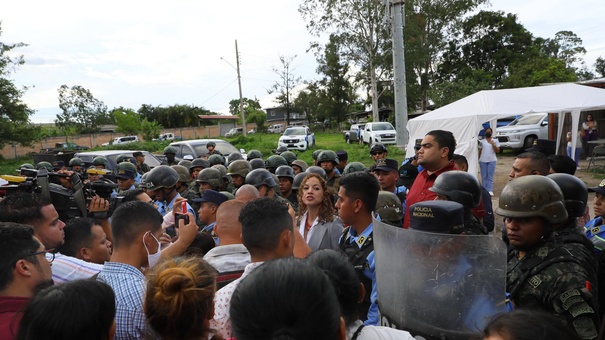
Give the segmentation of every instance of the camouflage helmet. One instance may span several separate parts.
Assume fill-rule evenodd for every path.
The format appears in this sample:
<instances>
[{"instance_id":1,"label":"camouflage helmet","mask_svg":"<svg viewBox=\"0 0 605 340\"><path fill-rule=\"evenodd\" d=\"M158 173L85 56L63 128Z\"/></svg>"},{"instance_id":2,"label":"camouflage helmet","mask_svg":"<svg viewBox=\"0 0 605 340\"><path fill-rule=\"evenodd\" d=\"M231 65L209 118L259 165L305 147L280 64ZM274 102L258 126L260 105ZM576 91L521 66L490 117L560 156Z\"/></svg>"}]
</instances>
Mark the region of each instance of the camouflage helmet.
<instances>
[{"instance_id":1,"label":"camouflage helmet","mask_svg":"<svg viewBox=\"0 0 605 340\"><path fill-rule=\"evenodd\" d=\"M275 154L279 155L284 152L288 151L288 148L287 147L282 145L283 146L280 146L275 150L274 151Z\"/></svg>"},{"instance_id":2,"label":"camouflage helmet","mask_svg":"<svg viewBox=\"0 0 605 340\"><path fill-rule=\"evenodd\" d=\"M265 161L259 158L255 158L255 159L250 160L250 164L252 169L265 169Z\"/></svg>"},{"instance_id":3,"label":"camouflage helmet","mask_svg":"<svg viewBox=\"0 0 605 340\"><path fill-rule=\"evenodd\" d=\"M119 163L116 168L118 170L130 170L134 172L136 174L137 171L136 166L129 162L121 162L123 163Z\"/></svg>"},{"instance_id":4,"label":"camouflage helmet","mask_svg":"<svg viewBox=\"0 0 605 340\"><path fill-rule=\"evenodd\" d=\"M403 213L402 204L399 198L394 193L387 191L382 190L379 191L375 209L376 213L380 216L381 220L387 223L395 226L400 227L402 222L403 217Z\"/></svg>"},{"instance_id":5,"label":"camouflage helmet","mask_svg":"<svg viewBox=\"0 0 605 340\"><path fill-rule=\"evenodd\" d=\"M192 169L198 167L206 168L210 167L210 162L209 164L208 160L197 158L198 159L194 159L191 163L190 169Z\"/></svg>"},{"instance_id":6,"label":"camouflage helmet","mask_svg":"<svg viewBox=\"0 0 605 340\"><path fill-rule=\"evenodd\" d=\"M100 165L107 166L108 162L106 158L102 156L97 156L92 160L92 164L96 166Z\"/></svg>"},{"instance_id":7,"label":"camouflage helmet","mask_svg":"<svg viewBox=\"0 0 605 340\"><path fill-rule=\"evenodd\" d=\"M321 152L325 150L319 149L317 150L315 150L312 155L312 158L315 160L317 160L318 157Z\"/></svg>"},{"instance_id":8,"label":"camouflage helmet","mask_svg":"<svg viewBox=\"0 0 605 340\"><path fill-rule=\"evenodd\" d=\"M269 157L268 157L265 163L266 168L276 168L283 165L288 165L288 163L285 158L284 158L280 155L273 155Z\"/></svg>"},{"instance_id":9,"label":"camouflage helmet","mask_svg":"<svg viewBox=\"0 0 605 340\"><path fill-rule=\"evenodd\" d=\"M171 146L168 146L163 149L163 154L172 154L176 155L177 151L176 148L175 148Z\"/></svg>"},{"instance_id":10,"label":"camouflage helmet","mask_svg":"<svg viewBox=\"0 0 605 340\"><path fill-rule=\"evenodd\" d=\"M292 168L291 167L286 165L281 165L283 166L280 166L276 169L275 174L278 178L283 177L287 177L292 179L293 181L294 179L294 172Z\"/></svg>"},{"instance_id":11,"label":"camouflage helmet","mask_svg":"<svg viewBox=\"0 0 605 340\"><path fill-rule=\"evenodd\" d=\"M147 173L142 174L140 180L139 184L140 184L141 187L146 188L146 183L147 177L150 172L145 172Z\"/></svg>"},{"instance_id":12,"label":"camouflage helmet","mask_svg":"<svg viewBox=\"0 0 605 340\"><path fill-rule=\"evenodd\" d=\"M505 217L515 218L532 217L542 217L551 223L557 223L564 222L568 216L564 203L564 197L562 192L558 185L552 179L539 175L528 175L511 180L504 188L500 196L499 203L496 213Z\"/></svg>"},{"instance_id":13,"label":"camouflage helmet","mask_svg":"<svg viewBox=\"0 0 605 340\"><path fill-rule=\"evenodd\" d=\"M314 173L318 174L325 180L327 180L327 175L324 169L318 166L310 166L307 170L306 172L309 173Z\"/></svg>"},{"instance_id":14,"label":"camouflage helmet","mask_svg":"<svg viewBox=\"0 0 605 340\"><path fill-rule=\"evenodd\" d=\"M282 156L287 161L288 165L291 165L293 161L297 160L297 157L295 153L291 151L286 151L280 154L280 156Z\"/></svg>"},{"instance_id":15,"label":"camouflage helmet","mask_svg":"<svg viewBox=\"0 0 605 340\"><path fill-rule=\"evenodd\" d=\"M247 160L250 161L253 159L260 158L262 159L263 157L262 153L258 150L252 149L254 150L250 150L247 155Z\"/></svg>"},{"instance_id":16,"label":"camouflage helmet","mask_svg":"<svg viewBox=\"0 0 605 340\"><path fill-rule=\"evenodd\" d=\"M218 193L220 193L227 197L228 200L234 200L235 198L235 196L231 193L227 191L221 191Z\"/></svg>"},{"instance_id":17,"label":"camouflage helmet","mask_svg":"<svg viewBox=\"0 0 605 340\"><path fill-rule=\"evenodd\" d=\"M296 166L300 167L302 172L304 172L307 170L308 166L308 165L305 161L297 159L292 162L291 166Z\"/></svg>"},{"instance_id":18,"label":"camouflage helmet","mask_svg":"<svg viewBox=\"0 0 605 340\"><path fill-rule=\"evenodd\" d=\"M212 166L216 164L220 164L224 165L225 163L224 159L221 155L217 154L212 154L208 159L210 166Z\"/></svg>"},{"instance_id":19,"label":"camouflage helmet","mask_svg":"<svg viewBox=\"0 0 605 340\"><path fill-rule=\"evenodd\" d=\"M213 147L216 147L216 143L212 141L208 141L210 142L207 142L206 147L211 147L209 146Z\"/></svg>"},{"instance_id":20,"label":"camouflage helmet","mask_svg":"<svg viewBox=\"0 0 605 340\"><path fill-rule=\"evenodd\" d=\"M32 170L36 168L30 163L24 163L20 165L18 170L25 169L32 169Z\"/></svg>"},{"instance_id":21,"label":"camouflage helmet","mask_svg":"<svg viewBox=\"0 0 605 340\"><path fill-rule=\"evenodd\" d=\"M294 190L298 190L300 187L304 179L309 173L305 172L302 172L296 175L295 176L293 181L292 188Z\"/></svg>"},{"instance_id":22,"label":"camouflage helmet","mask_svg":"<svg viewBox=\"0 0 605 340\"><path fill-rule=\"evenodd\" d=\"M481 186L476 177L464 171L455 170L453 171L448 171L441 174L437 177L433 185L429 190L433 192L447 197L448 200L460 203L467 210L471 209L479 205L481 201Z\"/></svg>"},{"instance_id":23,"label":"camouflage helmet","mask_svg":"<svg viewBox=\"0 0 605 340\"><path fill-rule=\"evenodd\" d=\"M588 200L588 191L584 182L577 177L576 176L564 173L556 173L546 176L553 180L559 187L563 193L565 206L568 213L568 217L582 217L585 213Z\"/></svg>"},{"instance_id":24,"label":"camouflage helmet","mask_svg":"<svg viewBox=\"0 0 605 340\"><path fill-rule=\"evenodd\" d=\"M187 168L181 165L172 165L171 168L175 170L178 173L179 177L179 182L189 183L192 180L188 170Z\"/></svg>"},{"instance_id":25,"label":"camouflage helmet","mask_svg":"<svg viewBox=\"0 0 605 340\"><path fill-rule=\"evenodd\" d=\"M210 168L203 169L198 175L197 182L200 183L206 183L210 184L213 188L218 188L221 186L222 182L222 176L219 170L215 168L210 167Z\"/></svg>"},{"instance_id":26,"label":"camouflage helmet","mask_svg":"<svg viewBox=\"0 0 605 340\"><path fill-rule=\"evenodd\" d=\"M122 163L123 162L127 160L129 160L130 156L126 154L121 154L116 157L116 164Z\"/></svg>"},{"instance_id":27,"label":"camouflage helmet","mask_svg":"<svg viewBox=\"0 0 605 340\"><path fill-rule=\"evenodd\" d=\"M211 168L215 168L215 169L219 170L220 173L223 178L225 178L227 175L227 169L224 165L220 164L215 164L214 166L213 164Z\"/></svg>"},{"instance_id":28,"label":"camouflage helmet","mask_svg":"<svg viewBox=\"0 0 605 340\"><path fill-rule=\"evenodd\" d=\"M188 160L183 160L178 163L178 165L179 165L183 166L189 170L189 169L191 166L192 161Z\"/></svg>"},{"instance_id":29,"label":"camouflage helmet","mask_svg":"<svg viewBox=\"0 0 605 340\"><path fill-rule=\"evenodd\" d=\"M324 150L318 155L317 160L317 164L319 165L320 163L330 161L337 165L339 164L339 160L338 157L334 151L330 150Z\"/></svg>"},{"instance_id":30,"label":"camouflage helmet","mask_svg":"<svg viewBox=\"0 0 605 340\"><path fill-rule=\"evenodd\" d=\"M258 188L263 185L270 187L275 187L277 184L272 174L268 170L264 169L253 169L246 177L245 182Z\"/></svg>"},{"instance_id":31,"label":"camouflage helmet","mask_svg":"<svg viewBox=\"0 0 605 340\"><path fill-rule=\"evenodd\" d=\"M167 188L175 186L179 179L179 175L176 170L166 165L160 165L155 167L149 172L145 179L145 187L149 190L154 191L163 188Z\"/></svg>"},{"instance_id":32,"label":"camouflage helmet","mask_svg":"<svg viewBox=\"0 0 605 340\"><path fill-rule=\"evenodd\" d=\"M38 170L43 169L43 168L50 172L54 171L52 164L50 162L42 161L38 163L37 162L36 169Z\"/></svg>"},{"instance_id":33,"label":"camouflage helmet","mask_svg":"<svg viewBox=\"0 0 605 340\"><path fill-rule=\"evenodd\" d=\"M370 149L370 153L379 152L387 153L387 149L385 145L381 143L376 143L372 145Z\"/></svg>"},{"instance_id":34,"label":"camouflage helmet","mask_svg":"<svg viewBox=\"0 0 605 340\"><path fill-rule=\"evenodd\" d=\"M237 160L232 163L229 164L227 175L237 175L241 176L245 178L250 171L252 171L252 167L249 162L242 159L243 160Z\"/></svg>"},{"instance_id":35,"label":"camouflage helmet","mask_svg":"<svg viewBox=\"0 0 605 340\"><path fill-rule=\"evenodd\" d=\"M71 159L68 164L70 166L81 166L83 164L83 160L81 158L75 157Z\"/></svg>"},{"instance_id":36,"label":"camouflage helmet","mask_svg":"<svg viewBox=\"0 0 605 340\"><path fill-rule=\"evenodd\" d=\"M228 162L229 164L234 161L239 160L243 160L243 157L241 153L239 152L232 152L228 157Z\"/></svg>"},{"instance_id":37,"label":"camouflage helmet","mask_svg":"<svg viewBox=\"0 0 605 340\"><path fill-rule=\"evenodd\" d=\"M362 172L367 170L367 169L363 163L359 162L351 162L346 165L343 171L343 175L352 174L350 173L358 172Z\"/></svg>"}]
</instances>

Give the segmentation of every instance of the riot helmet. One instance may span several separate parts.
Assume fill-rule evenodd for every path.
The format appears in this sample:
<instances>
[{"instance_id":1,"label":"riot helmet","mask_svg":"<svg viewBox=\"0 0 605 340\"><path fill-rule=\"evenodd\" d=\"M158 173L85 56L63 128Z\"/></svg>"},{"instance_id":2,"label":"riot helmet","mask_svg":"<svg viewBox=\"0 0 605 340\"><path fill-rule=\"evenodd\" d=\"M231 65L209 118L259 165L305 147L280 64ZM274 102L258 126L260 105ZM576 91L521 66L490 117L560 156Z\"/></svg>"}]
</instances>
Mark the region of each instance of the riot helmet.
<instances>
[{"instance_id":1,"label":"riot helmet","mask_svg":"<svg viewBox=\"0 0 605 340\"><path fill-rule=\"evenodd\" d=\"M154 191L163 188L167 188L175 186L179 179L179 175L176 170L166 165L159 165L151 170L146 177L145 181L145 185L148 190Z\"/></svg>"},{"instance_id":2,"label":"riot helmet","mask_svg":"<svg viewBox=\"0 0 605 340\"><path fill-rule=\"evenodd\" d=\"M224 165L225 163L224 159L221 155L217 154L212 154L208 159L210 166L212 166L216 164L220 164Z\"/></svg>"},{"instance_id":3,"label":"riot helmet","mask_svg":"<svg viewBox=\"0 0 605 340\"><path fill-rule=\"evenodd\" d=\"M229 164L227 175L237 175L241 176L245 178L250 171L252 171L252 168L249 162L242 159L243 160L237 160L232 163Z\"/></svg>"},{"instance_id":4,"label":"riot helmet","mask_svg":"<svg viewBox=\"0 0 605 340\"><path fill-rule=\"evenodd\" d=\"M305 161L297 159L293 161L291 165L292 167L296 166L300 167L301 171L301 172L305 172L307 170L308 166L308 165Z\"/></svg>"},{"instance_id":5,"label":"riot helmet","mask_svg":"<svg viewBox=\"0 0 605 340\"><path fill-rule=\"evenodd\" d=\"M266 160L265 165L267 169L272 168L276 168L283 165L288 165L288 163L285 158L284 158L280 155L272 155Z\"/></svg>"},{"instance_id":6,"label":"riot helmet","mask_svg":"<svg viewBox=\"0 0 605 340\"><path fill-rule=\"evenodd\" d=\"M200 183L207 183L213 187L214 188L218 188L221 186L222 182L222 177L221 173L218 169L210 167L210 168L203 169L198 175L197 182Z\"/></svg>"},{"instance_id":7,"label":"riot helmet","mask_svg":"<svg viewBox=\"0 0 605 340\"><path fill-rule=\"evenodd\" d=\"M210 166L210 162L209 164L208 160L197 158L198 159L194 159L191 163L191 165L190 169L198 167L207 168L211 167Z\"/></svg>"},{"instance_id":8,"label":"riot helmet","mask_svg":"<svg viewBox=\"0 0 605 340\"><path fill-rule=\"evenodd\" d=\"M346 165L343 171L343 175L352 174L350 173L366 171L367 169L363 163L359 162L351 162Z\"/></svg>"},{"instance_id":9,"label":"riot helmet","mask_svg":"<svg viewBox=\"0 0 605 340\"><path fill-rule=\"evenodd\" d=\"M294 190L298 190L300 187L304 179L309 173L305 172L301 172L295 176L293 181L292 188Z\"/></svg>"},{"instance_id":10,"label":"riot helmet","mask_svg":"<svg viewBox=\"0 0 605 340\"><path fill-rule=\"evenodd\" d=\"M38 163L37 162L36 169L38 170L43 169L43 168L50 172L54 171L52 164L50 162L42 161Z\"/></svg>"},{"instance_id":11,"label":"riot helmet","mask_svg":"<svg viewBox=\"0 0 605 340\"><path fill-rule=\"evenodd\" d=\"M192 161L188 160L183 160L179 162L178 165L184 166L189 172L189 170L191 166Z\"/></svg>"},{"instance_id":12,"label":"riot helmet","mask_svg":"<svg viewBox=\"0 0 605 340\"><path fill-rule=\"evenodd\" d=\"M264 169L253 169L246 177L246 184L252 185L257 188L263 185L265 185L271 188L278 185L273 176L268 170Z\"/></svg>"},{"instance_id":13,"label":"riot helmet","mask_svg":"<svg viewBox=\"0 0 605 340\"><path fill-rule=\"evenodd\" d=\"M260 158L262 159L263 157L262 153L258 150L252 149L254 150L250 150L247 155L247 160L250 161L253 159Z\"/></svg>"},{"instance_id":14,"label":"riot helmet","mask_svg":"<svg viewBox=\"0 0 605 340\"><path fill-rule=\"evenodd\" d=\"M387 153L388 152L386 147L384 144L380 143L376 143L371 146L370 151L371 154L375 152Z\"/></svg>"},{"instance_id":15,"label":"riot helmet","mask_svg":"<svg viewBox=\"0 0 605 340\"><path fill-rule=\"evenodd\" d=\"M187 168L181 165L172 165L171 168L172 168L178 173L179 177L179 182L189 183L191 181L191 177Z\"/></svg>"},{"instance_id":16,"label":"riot helmet","mask_svg":"<svg viewBox=\"0 0 605 340\"><path fill-rule=\"evenodd\" d=\"M163 149L163 154L172 154L176 155L177 151L175 150L177 149L171 146L168 146Z\"/></svg>"},{"instance_id":17,"label":"riot helmet","mask_svg":"<svg viewBox=\"0 0 605 340\"><path fill-rule=\"evenodd\" d=\"M92 160L92 164L95 166L99 166L100 165L106 167L108 163L107 159L105 157L101 156L97 156Z\"/></svg>"},{"instance_id":18,"label":"riot helmet","mask_svg":"<svg viewBox=\"0 0 605 340\"><path fill-rule=\"evenodd\" d=\"M253 170L256 169L264 169L265 167L265 161L264 161L260 158L255 158L251 160L250 159L250 164Z\"/></svg>"},{"instance_id":19,"label":"riot helmet","mask_svg":"<svg viewBox=\"0 0 605 340\"><path fill-rule=\"evenodd\" d=\"M68 164L70 166L81 166L83 164L83 160L81 158L75 157L71 159Z\"/></svg>"},{"instance_id":20,"label":"riot helmet","mask_svg":"<svg viewBox=\"0 0 605 340\"><path fill-rule=\"evenodd\" d=\"M325 150L320 153L317 158L317 163L319 166L322 162L326 162L329 161L334 163L334 165L338 165L339 164L339 160L335 152L331 150Z\"/></svg>"},{"instance_id":21,"label":"riot helmet","mask_svg":"<svg viewBox=\"0 0 605 340\"><path fill-rule=\"evenodd\" d=\"M284 152L288 151L288 148L285 146L280 146L273 152L278 155L279 155Z\"/></svg>"},{"instance_id":22,"label":"riot helmet","mask_svg":"<svg viewBox=\"0 0 605 340\"><path fill-rule=\"evenodd\" d=\"M229 164L234 161L239 160L243 160L243 157L241 153L237 152L232 152L228 157L228 162Z\"/></svg>"},{"instance_id":23,"label":"riot helmet","mask_svg":"<svg viewBox=\"0 0 605 340\"><path fill-rule=\"evenodd\" d=\"M564 197L564 203L568 213L568 217L582 217L585 213L588 200L588 191L584 182L575 176L564 173L556 173L546 176L551 179L558 185L562 192Z\"/></svg>"},{"instance_id":24,"label":"riot helmet","mask_svg":"<svg viewBox=\"0 0 605 340\"><path fill-rule=\"evenodd\" d=\"M276 169L275 174L278 178L283 177L287 177L293 180L294 180L294 173L293 169L289 166L285 165L281 165L283 166L280 166Z\"/></svg>"},{"instance_id":25,"label":"riot helmet","mask_svg":"<svg viewBox=\"0 0 605 340\"><path fill-rule=\"evenodd\" d=\"M297 157L295 153L291 151L286 151L280 154L280 156L281 156L287 161L288 165L291 165L293 161L297 160Z\"/></svg>"},{"instance_id":26,"label":"riot helmet","mask_svg":"<svg viewBox=\"0 0 605 340\"><path fill-rule=\"evenodd\" d=\"M443 172L436 179L433 185L429 190L436 193L447 197L451 201L458 202L464 206L465 210L469 210L479 205L481 201L481 186L476 177L466 172L458 170Z\"/></svg>"},{"instance_id":27,"label":"riot helmet","mask_svg":"<svg viewBox=\"0 0 605 340\"><path fill-rule=\"evenodd\" d=\"M310 166L307 170L306 172L309 173L315 173L319 175L325 180L327 181L327 175L324 169L318 166Z\"/></svg>"}]
</instances>

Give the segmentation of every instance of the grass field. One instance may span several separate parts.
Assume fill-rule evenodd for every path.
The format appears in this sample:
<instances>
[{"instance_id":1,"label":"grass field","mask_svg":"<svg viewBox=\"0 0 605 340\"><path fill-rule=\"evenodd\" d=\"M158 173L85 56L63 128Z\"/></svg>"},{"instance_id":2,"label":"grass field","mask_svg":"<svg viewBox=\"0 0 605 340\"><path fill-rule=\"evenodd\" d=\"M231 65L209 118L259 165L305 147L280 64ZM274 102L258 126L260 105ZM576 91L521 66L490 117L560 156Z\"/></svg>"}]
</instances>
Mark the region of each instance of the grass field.
<instances>
[{"instance_id":1,"label":"grass field","mask_svg":"<svg viewBox=\"0 0 605 340\"><path fill-rule=\"evenodd\" d=\"M316 133L316 145L304 152L294 151L299 158L312 165L312 153L316 150L320 149L324 150L327 149L336 151L341 150L347 151L349 158L349 162L358 161L370 166L373 162L369 153L369 149L368 145L346 144L341 132L335 131L324 133ZM265 158L273 154L271 151L277 148L277 144L280 134L254 134L247 137L241 136L225 139L239 149L242 148L248 151L254 149L261 151ZM153 142L141 142L124 145L109 146L104 148L99 147L92 150L126 149L143 150L161 154L163 149L169 142ZM14 160L0 160L0 174L14 174L19 165L33 162L31 157L24 156ZM389 154L389 158L394 158L400 162L403 160L405 153L392 146L388 146Z\"/></svg>"}]
</instances>

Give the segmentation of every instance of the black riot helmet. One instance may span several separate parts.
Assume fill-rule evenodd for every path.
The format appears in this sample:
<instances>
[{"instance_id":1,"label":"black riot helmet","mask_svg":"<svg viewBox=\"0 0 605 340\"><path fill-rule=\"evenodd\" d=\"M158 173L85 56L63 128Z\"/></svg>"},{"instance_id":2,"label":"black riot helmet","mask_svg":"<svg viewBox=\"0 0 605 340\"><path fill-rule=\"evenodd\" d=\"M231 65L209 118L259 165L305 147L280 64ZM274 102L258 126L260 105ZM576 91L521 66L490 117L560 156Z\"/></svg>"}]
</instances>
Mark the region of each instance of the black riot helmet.
<instances>
[{"instance_id":1,"label":"black riot helmet","mask_svg":"<svg viewBox=\"0 0 605 340\"><path fill-rule=\"evenodd\" d=\"M549 178L553 180L560 188L563 194L565 207L568 213L569 217L582 217L585 213L588 200L588 190L584 182L575 176L564 173L555 173L547 176Z\"/></svg>"},{"instance_id":2,"label":"black riot helmet","mask_svg":"<svg viewBox=\"0 0 605 340\"><path fill-rule=\"evenodd\" d=\"M433 185L429 190L447 197L451 201L457 202L463 205L466 211L480 205L481 197L481 187L476 177L464 171L454 170L456 171L448 171L443 173L438 176Z\"/></svg>"}]
</instances>

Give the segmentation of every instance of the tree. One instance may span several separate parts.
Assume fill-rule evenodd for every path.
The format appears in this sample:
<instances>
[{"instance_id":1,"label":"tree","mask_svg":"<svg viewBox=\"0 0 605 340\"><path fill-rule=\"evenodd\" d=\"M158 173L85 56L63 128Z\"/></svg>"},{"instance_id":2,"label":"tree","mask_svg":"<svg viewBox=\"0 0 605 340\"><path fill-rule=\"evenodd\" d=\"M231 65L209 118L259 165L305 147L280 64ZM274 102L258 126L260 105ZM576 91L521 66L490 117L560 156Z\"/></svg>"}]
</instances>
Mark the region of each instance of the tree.
<instances>
[{"instance_id":1,"label":"tree","mask_svg":"<svg viewBox=\"0 0 605 340\"><path fill-rule=\"evenodd\" d=\"M294 106L296 111L305 113L309 124L316 121L322 121L326 118L326 113L323 109L324 100L321 92L316 82L307 82L306 88L300 91L294 100Z\"/></svg>"},{"instance_id":2,"label":"tree","mask_svg":"<svg viewBox=\"0 0 605 340\"><path fill-rule=\"evenodd\" d=\"M139 114L131 109L117 108L112 111L112 114L117 125L117 131L129 135L136 135L141 129L141 118Z\"/></svg>"},{"instance_id":3,"label":"tree","mask_svg":"<svg viewBox=\"0 0 605 340\"><path fill-rule=\"evenodd\" d=\"M535 86L546 83L567 82L571 82L576 81L576 76L574 70L566 67L563 60L541 55L527 61L517 63L511 66L510 76L504 81L504 87L509 88L513 88Z\"/></svg>"},{"instance_id":4,"label":"tree","mask_svg":"<svg viewBox=\"0 0 605 340\"><path fill-rule=\"evenodd\" d=\"M74 126L79 133L89 133L98 131L99 121L105 118L107 113L107 107L103 102L95 98L89 90L79 85L74 86L70 89L67 85L63 85L58 89L59 95L59 106L62 110L62 114L57 114L55 124L59 127L65 130Z\"/></svg>"},{"instance_id":5,"label":"tree","mask_svg":"<svg viewBox=\"0 0 605 340\"><path fill-rule=\"evenodd\" d=\"M324 57L318 59L319 65L317 69L318 73L325 75L318 83L323 89L327 113L339 123L343 120L345 114L349 112L349 107L354 101L356 96L355 91L349 80L349 65L341 61L340 54L340 47L338 43L338 39L332 34L324 49Z\"/></svg>"},{"instance_id":6,"label":"tree","mask_svg":"<svg viewBox=\"0 0 605 340\"><path fill-rule=\"evenodd\" d=\"M141 133L144 140L150 141L154 138L157 138L163 128L158 122L154 121L150 121L145 118L141 122Z\"/></svg>"},{"instance_id":7,"label":"tree","mask_svg":"<svg viewBox=\"0 0 605 340\"><path fill-rule=\"evenodd\" d=\"M246 114L246 122L249 123L255 123L256 125L256 129L258 132L262 132L266 131L266 127L265 124L267 117L266 113L264 111L260 110L254 110L254 111L247 113Z\"/></svg>"},{"instance_id":8,"label":"tree","mask_svg":"<svg viewBox=\"0 0 605 340\"><path fill-rule=\"evenodd\" d=\"M249 121L248 117L252 114L258 110L263 110L258 99L250 99L245 97L241 99L243 103L243 108L246 118L246 122ZM234 99L229 102L229 111L232 115L240 117L241 121L240 112L239 104L240 106L240 99Z\"/></svg>"},{"instance_id":9,"label":"tree","mask_svg":"<svg viewBox=\"0 0 605 340\"><path fill-rule=\"evenodd\" d=\"M301 78L294 75L294 69L291 62L296 58L296 55L292 56L286 56L280 55L279 57L281 65L281 68L276 68L274 67L272 71L278 75L280 79L268 90L268 94L277 93L276 102L280 104L286 111L286 121L287 125L290 125L290 113L292 112L293 90L300 82Z\"/></svg>"},{"instance_id":10,"label":"tree","mask_svg":"<svg viewBox=\"0 0 605 340\"><path fill-rule=\"evenodd\" d=\"M598 57L594 65L596 72L598 72L599 73L601 77L605 77L605 59L601 58L603 57Z\"/></svg>"},{"instance_id":11,"label":"tree","mask_svg":"<svg viewBox=\"0 0 605 340\"><path fill-rule=\"evenodd\" d=\"M25 43L5 44L0 42L0 148L7 144L15 145L19 144L27 146L31 146L40 136L41 128L31 123L30 116L35 112L22 101L22 97L27 89L26 87L18 88L9 77L20 65L24 64L24 60L22 55L11 57L11 51L16 48L27 46Z\"/></svg>"},{"instance_id":12,"label":"tree","mask_svg":"<svg viewBox=\"0 0 605 340\"><path fill-rule=\"evenodd\" d=\"M379 82L392 78L392 67L384 67L386 59L387 66L391 48L388 42L390 35L388 25L384 25L384 7L381 0L369 0L365 1L349 0L304 0L298 10L307 22L307 30L313 35L318 37L324 34L330 34L336 39L342 48L341 54L345 62L351 62L362 70L358 78L369 88L374 120L378 121ZM322 55L322 47L317 43L313 43L310 48L315 50L317 55Z\"/></svg>"}]
</instances>

